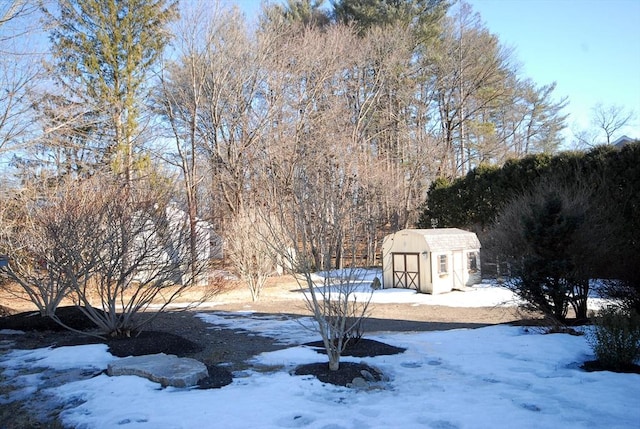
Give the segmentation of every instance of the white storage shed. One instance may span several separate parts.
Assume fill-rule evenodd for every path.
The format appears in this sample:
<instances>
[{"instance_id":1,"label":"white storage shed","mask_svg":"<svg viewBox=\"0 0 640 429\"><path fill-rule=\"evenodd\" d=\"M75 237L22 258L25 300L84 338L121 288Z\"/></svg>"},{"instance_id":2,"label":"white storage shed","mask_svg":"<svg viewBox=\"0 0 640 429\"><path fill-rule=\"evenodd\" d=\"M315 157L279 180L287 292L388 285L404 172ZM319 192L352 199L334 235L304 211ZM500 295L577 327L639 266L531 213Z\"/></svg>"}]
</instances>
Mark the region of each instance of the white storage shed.
<instances>
[{"instance_id":1,"label":"white storage shed","mask_svg":"<svg viewBox=\"0 0 640 429\"><path fill-rule=\"evenodd\" d=\"M405 229L386 236L383 241L382 246L383 278L383 288L411 288L423 293L438 294L472 285L481 282L480 263L480 243L475 233L455 228L444 228L440 229Z\"/></svg>"}]
</instances>

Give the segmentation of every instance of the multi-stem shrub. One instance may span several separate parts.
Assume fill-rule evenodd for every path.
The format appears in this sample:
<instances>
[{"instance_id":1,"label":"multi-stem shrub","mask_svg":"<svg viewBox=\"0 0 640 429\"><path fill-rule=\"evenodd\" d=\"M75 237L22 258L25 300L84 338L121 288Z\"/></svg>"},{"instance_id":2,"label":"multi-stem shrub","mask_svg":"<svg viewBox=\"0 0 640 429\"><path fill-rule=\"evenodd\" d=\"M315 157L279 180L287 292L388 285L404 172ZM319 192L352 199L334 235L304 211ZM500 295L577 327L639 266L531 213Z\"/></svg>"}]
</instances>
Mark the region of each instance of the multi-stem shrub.
<instances>
[{"instance_id":1,"label":"multi-stem shrub","mask_svg":"<svg viewBox=\"0 0 640 429\"><path fill-rule=\"evenodd\" d=\"M597 359L604 369L621 370L631 365L640 358L640 315L633 310L626 310L618 306L611 305L602 309L592 318L594 326L587 339L595 354Z\"/></svg>"}]
</instances>

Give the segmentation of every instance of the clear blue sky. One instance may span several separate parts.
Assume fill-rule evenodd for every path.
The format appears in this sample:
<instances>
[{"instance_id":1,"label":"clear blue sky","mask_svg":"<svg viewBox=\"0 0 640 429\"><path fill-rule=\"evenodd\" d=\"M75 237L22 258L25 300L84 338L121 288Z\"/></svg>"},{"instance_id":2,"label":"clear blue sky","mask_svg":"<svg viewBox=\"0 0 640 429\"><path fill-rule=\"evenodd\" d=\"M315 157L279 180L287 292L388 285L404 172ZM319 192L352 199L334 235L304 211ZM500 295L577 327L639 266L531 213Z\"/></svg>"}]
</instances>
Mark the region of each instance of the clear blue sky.
<instances>
[{"instance_id":1,"label":"clear blue sky","mask_svg":"<svg viewBox=\"0 0 640 429\"><path fill-rule=\"evenodd\" d=\"M499 37L502 43L515 49L515 53L523 67L523 74L531 78L539 85L557 82L556 92L558 96L568 96L570 103L567 109L569 126L577 129L588 127L592 107L600 101L604 106L617 105L635 111L636 117L621 133L633 138L640 138L640 0L469 0L474 10L479 12L488 29Z\"/></svg>"},{"instance_id":2,"label":"clear blue sky","mask_svg":"<svg viewBox=\"0 0 640 429\"><path fill-rule=\"evenodd\" d=\"M636 117L621 133L633 138L640 138L640 0L467 0L480 15L489 31L497 35L504 45L514 48L516 57L522 68L522 75L541 85L557 82L556 98L567 96L570 103L565 112L570 114L568 121L568 129L565 133L567 146L571 143L572 131L582 131L590 126L591 108L600 101L605 106L616 105L635 112ZM259 11L260 0L226 0L225 3L240 5L249 18L253 18Z\"/></svg>"}]
</instances>

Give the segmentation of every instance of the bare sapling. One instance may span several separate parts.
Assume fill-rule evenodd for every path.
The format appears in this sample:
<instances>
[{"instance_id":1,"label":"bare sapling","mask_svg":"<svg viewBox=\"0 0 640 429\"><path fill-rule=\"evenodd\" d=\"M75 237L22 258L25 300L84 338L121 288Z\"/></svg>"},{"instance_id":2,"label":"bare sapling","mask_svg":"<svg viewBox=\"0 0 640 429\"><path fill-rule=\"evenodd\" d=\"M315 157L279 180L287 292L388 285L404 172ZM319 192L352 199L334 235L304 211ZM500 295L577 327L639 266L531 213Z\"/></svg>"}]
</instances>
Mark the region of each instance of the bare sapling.
<instances>
[{"instance_id":1,"label":"bare sapling","mask_svg":"<svg viewBox=\"0 0 640 429\"><path fill-rule=\"evenodd\" d=\"M316 322L316 328L322 339L323 344L329 359L329 369L335 371L339 369L341 355L349 343L361 336L362 322L368 315L368 310L372 291L367 287L365 293L360 293L361 280L359 276L360 271L356 266L356 260L359 231L353 215L357 210L350 204L357 199L336 195L334 201L327 198L312 199L312 187L305 189L305 180L300 180L297 185L300 198L294 198L288 205L286 201L279 201L280 206L262 217L267 226L265 240L272 248L289 272L296 278L299 286L305 294L306 303ZM324 267L330 267L333 251L339 246L348 251L341 254L350 254L349 268L334 270L324 269L321 273L322 280L318 282L317 267L318 254L324 255L326 260L322 261ZM354 182L344 181L348 188L341 191L352 195L348 185ZM311 239L311 231L324 236ZM318 248L318 242L325 247Z\"/></svg>"},{"instance_id":2,"label":"bare sapling","mask_svg":"<svg viewBox=\"0 0 640 429\"><path fill-rule=\"evenodd\" d=\"M247 284L253 301L258 301L264 286L268 278L276 269L276 254L273 250L271 245L264 240L268 237L267 225L262 219L254 214L247 213L239 215L227 232L226 242L227 246L227 254L240 278Z\"/></svg>"},{"instance_id":3,"label":"bare sapling","mask_svg":"<svg viewBox=\"0 0 640 429\"><path fill-rule=\"evenodd\" d=\"M359 275L363 271L356 268L350 268L324 273L322 282L315 282L311 276L304 276L309 290L305 295L308 309L312 312L318 325L318 330L329 358L329 364L330 370L338 370L341 355L348 345L361 338L363 321L367 316L372 292L361 287L363 283Z\"/></svg>"}]
</instances>

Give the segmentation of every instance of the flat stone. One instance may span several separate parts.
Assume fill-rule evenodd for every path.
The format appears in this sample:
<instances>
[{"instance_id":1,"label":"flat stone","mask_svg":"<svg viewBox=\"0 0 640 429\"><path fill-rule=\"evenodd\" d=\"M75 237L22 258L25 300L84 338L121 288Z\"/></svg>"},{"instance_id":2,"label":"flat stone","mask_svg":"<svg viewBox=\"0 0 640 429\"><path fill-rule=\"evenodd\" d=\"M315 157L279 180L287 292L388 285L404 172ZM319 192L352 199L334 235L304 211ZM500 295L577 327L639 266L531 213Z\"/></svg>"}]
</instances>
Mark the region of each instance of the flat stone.
<instances>
[{"instance_id":1,"label":"flat stone","mask_svg":"<svg viewBox=\"0 0 640 429\"><path fill-rule=\"evenodd\" d=\"M146 378L152 381L160 383L164 387L170 386L179 387L188 387L197 385L198 381L208 376L208 372L206 367L203 363L191 358L180 358L174 355L167 355L163 353L158 354L128 357L119 360L108 365L107 372L109 376L130 375L134 375Z\"/></svg>"},{"instance_id":2,"label":"flat stone","mask_svg":"<svg viewBox=\"0 0 640 429\"><path fill-rule=\"evenodd\" d=\"M365 370L361 370L360 372L365 381L370 382L376 382L376 380L375 378L369 371Z\"/></svg>"},{"instance_id":3,"label":"flat stone","mask_svg":"<svg viewBox=\"0 0 640 429\"><path fill-rule=\"evenodd\" d=\"M357 377L352 380L352 383L348 383L347 386L348 387L361 390L369 388L369 384L365 379L360 377Z\"/></svg>"}]
</instances>

